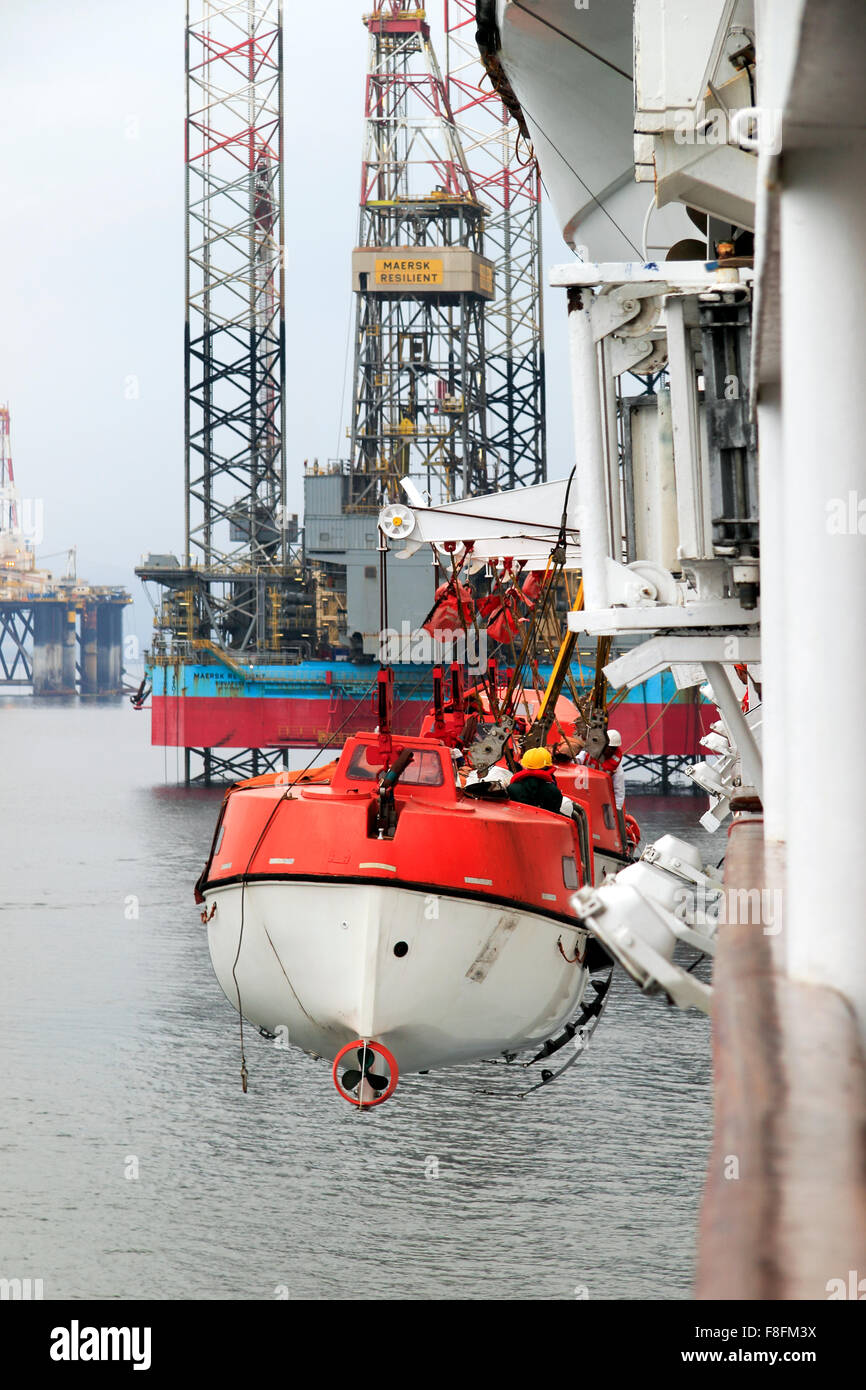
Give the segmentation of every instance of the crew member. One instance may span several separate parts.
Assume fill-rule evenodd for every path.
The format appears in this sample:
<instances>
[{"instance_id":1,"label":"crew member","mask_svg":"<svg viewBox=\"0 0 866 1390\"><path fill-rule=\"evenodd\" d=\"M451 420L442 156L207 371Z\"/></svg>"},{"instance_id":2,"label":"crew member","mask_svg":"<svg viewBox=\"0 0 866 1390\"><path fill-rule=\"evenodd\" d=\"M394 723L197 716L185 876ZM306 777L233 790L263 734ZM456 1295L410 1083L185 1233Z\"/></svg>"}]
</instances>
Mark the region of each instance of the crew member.
<instances>
[{"instance_id":1,"label":"crew member","mask_svg":"<svg viewBox=\"0 0 866 1390\"><path fill-rule=\"evenodd\" d=\"M625 783L622 761L623 755L621 734L617 730L608 729L606 736L607 741L600 757L596 758L583 751L579 754L577 761L591 767L605 771L611 776L616 811L624 847L627 839L627 832L624 809Z\"/></svg>"},{"instance_id":2,"label":"crew member","mask_svg":"<svg viewBox=\"0 0 866 1390\"><path fill-rule=\"evenodd\" d=\"M522 804L538 807L570 817L574 809L572 801L561 793L552 770L552 755L547 747L528 749L521 758L521 770L513 775L508 787L509 799Z\"/></svg>"},{"instance_id":3,"label":"crew member","mask_svg":"<svg viewBox=\"0 0 866 1390\"><path fill-rule=\"evenodd\" d=\"M607 741L600 757L590 756L585 749L576 757L578 762L606 772L611 776L616 807L620 812L623 808L625 796L625 786L624 773L621 766L623 755L621 734L616 730L608 729L606 736Z\"/></svg>"}]
</instances>

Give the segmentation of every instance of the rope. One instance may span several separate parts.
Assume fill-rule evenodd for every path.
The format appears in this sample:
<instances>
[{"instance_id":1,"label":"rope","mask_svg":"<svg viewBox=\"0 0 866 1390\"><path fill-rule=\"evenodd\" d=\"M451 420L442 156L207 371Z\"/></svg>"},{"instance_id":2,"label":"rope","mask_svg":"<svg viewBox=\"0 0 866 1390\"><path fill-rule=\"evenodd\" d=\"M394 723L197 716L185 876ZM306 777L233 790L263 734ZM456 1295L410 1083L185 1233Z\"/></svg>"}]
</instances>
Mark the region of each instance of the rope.
<instances>
[{"instance_id":1,"label":"rope","mask_svg":"<svg viewBox=\"0 0 866 1390\"><path fill-rule=\"evenodd\" d=\"M512 614L513 611L510 606L499 575L494 564L493 569L493 581L503 609L503 614ZM512 670L516 672L518 665L518 657L514 643L514 635L508 630L508 645L511 656ZM501 710L502 714L513 717L515 709L509 709L508 704L510 697L510 687L507 686ZM524 698L524 706L528 722L531 721L531 713L528 703Z\"/></svg>"},{"instance_id":2,"label":"rope","mask_svg":"<svg viewBox=\"0 0 866 1390\"><path fill-rule=\"evenodd\" d=\"M520 0L512 0L514 8L522 11L538 22L566 39L575 46L626 79L631 83L633 79L633 75L619 67L615 64L576 39L566 31L557 26L537 13L528 9Z\"/></svg>"},{"instance_id":3,"label":"rope","mask_svg":"<svg viewBox=\"0 0 866 1390\"><path fill-rule=\"evenodd\" d=\"M241 952L245 925L245 896L250 868L281 805L291 794L291 786L275 803L249 857L241 879L240 926L237 949L232 969L232 974L238 1002L242 1090L246 1095L248 1087L248 1072L245 1056L242 1002L236 971ZM365 700L369 697L376 682L375 678L340 724L296 778L296 782L300 782L313 766L317 759L332 743Z\"/></svg>"},{"instance_id":4,"label":"rope","mask_svg":"<svg viewBox=\"0 0 866 1390\"><path fill-rule=\"evenodd\" d=\"M570 170L592 200L635 252L639 260L643 263L642 251L636 245L600 200L592 191L575 168L526 107L522 102L523 109L563 162Z\"/></svg>"},{"instance_id":5,"label":"rope","mask_svg":"<svg viewBox=\"0 0 866 1390\"><path fill-rule=\"evenodd\" d=\"M338 433L335 457L339 460L341 451L342 435L348 368L349 346L353 314L351 306L347 315L347 325L344 355L344 364L342 380L342 386L338 424Z\"/></svg>"},{"instance_id":6,"label":"rope","mask_svg":"<svg viewBox=\"0 0 866 1390\"><path fill-rule=\"evenodd\" d=\"M454 550L449 553L452 572L451 582L464 635L464 665L468 674L468 641L469 627L460 592L459 572L456 563ZM468 602L469 617L471 615L476 641L476 651L480 660L481 645L476 606L473 595ZM487 688L491 711L496 719L497 716L497 700L496 693L488 679L488 673L484 671L480 682ZM469 558L467 551L466 560Z\"/></svg>"},{"instance_id":7,"label":"rope","mask_svg":"<svg viewBox=\"0 0 866 1390\"><path fill-rule=\"evenodd\" d=\"M557 947L564 960L569 964L582 963L582 958L580 954L578 950L574 957L569 957L566 953L562 945L562 940L560 936L557 941Z\"/></svg>"},{"instance_id":8,"label":"rope","mask_svg":"<svg viewBox=\"0 0 866 1390\"><path fill-rule=\"evenodd\" d=\"M523 667L528 662L530 650L534 650L536 639L536 631L540 622L546 611L553 589L554 584L562 565L553 565L552 554L546 564L541 589L525 634L516 666L506 691L503 707L508 708L517 690L519 682L523 679Z\"/></svg>"},{"instance_id":9,"label":"rope","mask_svg":"<svg viewBox=\"0 0 866 1390\"><path fill-rule=\"evenodd\" d=\"M623 753L623 758L634 749L652 730L664 715L679 693L678 691L674 691L656 718Z\"/></svg>"}]
</instances>

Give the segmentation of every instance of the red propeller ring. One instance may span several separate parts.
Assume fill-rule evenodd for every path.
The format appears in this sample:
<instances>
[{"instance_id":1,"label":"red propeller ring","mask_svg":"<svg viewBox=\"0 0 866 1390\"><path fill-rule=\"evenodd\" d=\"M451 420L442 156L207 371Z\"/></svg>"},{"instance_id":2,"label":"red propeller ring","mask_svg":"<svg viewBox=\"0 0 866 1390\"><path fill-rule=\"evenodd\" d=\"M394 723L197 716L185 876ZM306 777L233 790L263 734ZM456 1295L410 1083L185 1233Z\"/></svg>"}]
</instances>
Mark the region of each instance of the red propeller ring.
<instances>
[{"instance_id":1,"label":"red propeller ring","mask_svg":"<svg viewBox=\"0 0 866 1390\"><path fill-rule=\"evenodd\" d=\"M346 1044L337 1054L333 1063L332 1076L335 1087L339 1094L350 1103L358 1108L366 1109L382 1103L393 1094L399 1079L398 1065L392 1053L381 1043L359 1039ZM365 1050L369 1053L380 1056L388 1066L390 1073L390 1078L386 1089L372 1100L366 1101L346 1090L341 1083L338 1073L339 1066L348 1053Z\"/></svg>"}]
</instances>

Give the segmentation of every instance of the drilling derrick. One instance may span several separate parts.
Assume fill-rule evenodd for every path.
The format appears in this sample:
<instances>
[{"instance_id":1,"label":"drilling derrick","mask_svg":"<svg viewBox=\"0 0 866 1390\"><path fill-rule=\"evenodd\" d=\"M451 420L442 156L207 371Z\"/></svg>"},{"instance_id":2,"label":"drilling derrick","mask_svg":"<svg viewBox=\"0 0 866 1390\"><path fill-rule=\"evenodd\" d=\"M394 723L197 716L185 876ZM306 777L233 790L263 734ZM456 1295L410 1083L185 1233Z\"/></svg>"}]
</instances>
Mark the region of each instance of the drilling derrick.
<instances>
[{"instance_id":1,"label":"drilling derrick","mask_svg":"<svg viewBox=\"0 0 866 1390\"><path fill-rule=\"evenodd\" d=\"M314 640L306 591L298 563L296 519L285 510L286 465L283 434L285 373L283 284L281 3L277 0L199 0L187 16L185 438L185 554L181 562L164 555L136 572L165 588L159 638L178 657L203 644L250 659Z\"/></svg>"},{"instance_id":2,"label":"drilling derrick","mask_svg":"<svg viewBox=\"0 0 866 1390\"><path fill-rule=\"evenodd\" d=\"M384 500L401 498L400 479L409 476L439 500L488 491L497 483L496 461L488 452L485 374L485 311L494 294L494 267L484 255L484 207L478 197L433 48L425 13L407 0L389 0L364 17L369 43L358 245L353 253L353 286L357 295L354 376L355 385L347 511L375 511Z\"/></svg>"},{"instance_id":3,"label":"drilling derrick","mask_svg":"<svg viewBox=\"0 0 866 1390\"><path fill-rule=\"evenodd\" d=\"M197 0L187 8L186 84L185 555L149 555L136 573L161 587L162 596L151 663L165 673L153 685L161 700L185 694L184 680L201 680L200 667L221 667L223 679L244 683L257 663L285 664L311 654L315 639L315 601L298 546L297 517L287 514L284 430L285 347L284 343L282 86L282 8L280 0ZM212 750L226 739L210 733L207 721L182 728L156 727L172 716L159 705L153 738L185 747L187 780L191 752L203 755L205 781L223 771L233 776L271 765L275 757L256 748L243 749L227 761Z\"/></svg>"},{"instance_id":4,"label":"drilling derrick","mask_svg":"<svg viewBox=\"0 0 866 1390\"><path fill-rule=\"evenodd\" d=\"M286 575L286 528L281 526L285 473L282 433L284 374L281 245L281 53L280 6L273 0L229 4L200 0L187 30L187 118L186 545L188 562L196 567L194 635L243 652L267 648L267 588L279 590Z\"/></svg>"},{"instance_id":5,"label":"drilling derrick","mask_svg":"<svg viewBox=\"0 0 866 1390\"><path fill-rule=\"evenodd\" d=\"M498 462L499 486L506 489L546 481L545 389L541 279L541 179L520 108L495 57L489 26L475 0L443 0L446 43L446 81L450 108L459 129L474 188L486 206L485 247L495 266L497 296L486 308L486 384L488 451Z\"/></svg>"}]
</instances>

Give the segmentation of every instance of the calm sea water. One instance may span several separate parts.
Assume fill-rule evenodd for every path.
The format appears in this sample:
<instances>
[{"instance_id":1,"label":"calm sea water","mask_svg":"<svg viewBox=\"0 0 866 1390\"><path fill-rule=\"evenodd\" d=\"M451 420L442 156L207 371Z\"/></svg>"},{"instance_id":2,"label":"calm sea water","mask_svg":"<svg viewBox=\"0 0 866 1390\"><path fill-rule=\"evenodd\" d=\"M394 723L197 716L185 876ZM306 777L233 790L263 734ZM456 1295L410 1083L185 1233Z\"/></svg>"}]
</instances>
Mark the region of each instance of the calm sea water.
<instances>
[{"instance_id":1,"label":"calm sea water","mask_svg":"<svg viewBox=\"0 0 866 1390\"><path fill-rule=\"evenodd\" d=\"M705 1018L642 997L622 972L589 1054L548 1090L517 1104L477 1095L478 1067L403 1079L393 1101L362 1116L335 1096L327 1067L247 1032L250 1092L240 1091L237 1017L216 983L192 890L210 841L221 793L177 788L175 757L149 747L149 715L124 706L0 699L2 810L0 1026L2 1038L0 1161L0 1277L42 1278L45 1298L174 1299L573 1299L581 1289L600 1299L688 1299L693 1271L696 1221L711 1126L709 1027ZM704 803L695 797L629 798L650 839L667 828L687 835L716 862L724 847L695 827Z\"/></svg>"}]
</instances>

